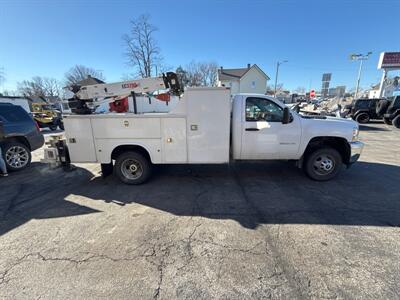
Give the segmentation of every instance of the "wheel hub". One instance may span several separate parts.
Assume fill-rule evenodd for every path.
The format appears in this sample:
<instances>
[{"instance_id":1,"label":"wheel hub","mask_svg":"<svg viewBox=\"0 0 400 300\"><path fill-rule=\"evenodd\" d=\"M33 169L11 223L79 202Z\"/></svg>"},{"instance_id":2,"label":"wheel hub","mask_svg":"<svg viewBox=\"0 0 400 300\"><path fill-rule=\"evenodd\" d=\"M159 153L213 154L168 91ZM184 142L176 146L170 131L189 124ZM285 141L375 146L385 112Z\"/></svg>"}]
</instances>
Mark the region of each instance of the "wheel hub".
<instances>
[{"instance_id":1,"label":"wheel hub","mask_svg":"<svg viewBox=\"0 0 400 300\"><path fill-rule=\"evenodd\" d=\"M329 156L325 155L321 155L316 158L313 165L314 167L315 172L316 172L321 175L326 175L332 172L335 166L335 163L333 159Z\"/></svg>"},{"instance_id":2,"label":"wheel hub","mask_svg":"<svg viewBox=\"0 0 400 300\"><path fill-rule=\"evenodd\" d=\"M321 168L327 171L330 171L331 170L333 166L332 161L328 160L325 160L321 162Z\"/></svg>"},{"instance_id":3,"label":"wheel hub","mask_svg":"<svg viewBox=\"0 0 400 300\"><path fill-rule=\"evenodd\" d=\"M130 179L136 179L141 177L143 173L143 169L140 163L137 161L133 159L126 159L126 160L122 162L121 167L122 174L127 178Z\"/></svg>"},{"instance_id":4,"label":"wheel hub","mask_svg":"<svg viewBox=\"0 0 400 300\"><path fill-rule=\"evenodd\" d=\"M29 156L27 152L23 147L18 146L14 146L7 150L5 157L7 162L9 166L16 168L21 168L25 166L28 162L28 158Z\"/></svg>"},{"instance_id":5,"label":"wheel hub","mask_svg":"<svg viewBox=\"0 0 400 300\"><path fill-rule=\"evenodd\" d=\"M135 164L131 164L129 167L129 168L131 172L135 172L139 169L138 168Z\"/></svg>"}]
</instances>

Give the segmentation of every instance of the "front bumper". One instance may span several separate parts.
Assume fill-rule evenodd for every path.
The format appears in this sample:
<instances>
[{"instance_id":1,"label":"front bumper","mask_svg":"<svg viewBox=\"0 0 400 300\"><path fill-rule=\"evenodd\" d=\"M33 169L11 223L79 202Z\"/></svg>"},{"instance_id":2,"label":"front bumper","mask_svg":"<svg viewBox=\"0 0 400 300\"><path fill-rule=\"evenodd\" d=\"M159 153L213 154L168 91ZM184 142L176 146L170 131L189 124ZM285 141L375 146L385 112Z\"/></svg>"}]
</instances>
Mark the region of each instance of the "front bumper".
<instances>
[{"instance_id":1,"label":"front bumper","mask_svg":"<svg viewBox=\"0 0 400 300\"><path fill-rule=\"evenodd\" d=\"M352 164L356 162L359 158L362 152L363 146L364 148L364 143L363 143L359 141L354 141L356 142L350 142L350 148L351 150L349 164Z\"/></svg>"}]
</instances>

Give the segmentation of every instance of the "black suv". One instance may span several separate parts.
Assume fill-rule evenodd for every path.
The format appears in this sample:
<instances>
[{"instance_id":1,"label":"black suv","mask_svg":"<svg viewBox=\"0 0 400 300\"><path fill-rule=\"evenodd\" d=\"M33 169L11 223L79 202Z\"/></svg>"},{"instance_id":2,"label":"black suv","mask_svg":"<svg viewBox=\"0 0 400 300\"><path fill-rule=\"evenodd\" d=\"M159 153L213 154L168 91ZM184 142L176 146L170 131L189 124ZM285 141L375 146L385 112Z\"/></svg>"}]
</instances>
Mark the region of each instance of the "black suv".
<instances>
[{"instance_id":1,"label":"black suv","mask_svg":"<svg viewBox=\"0 0 400 300\"><path fill-rule=\"evenodd\" d=\"M29 166L31 161L31 152L43 146L44 142L44 138L35 122L32 118L22 107L7 103L0 103L0 145L2 148L2 152L8 171L14 171L21 170Z\"/></svg>"},{"instance_id":2,"label":"black suv","mask_svg":"<svg viewBox=\"0 0 400 300\"><path fill-rule=\"evenodd\" d=\"M393 125L397 128L400 129L400 96L394 96L380 102L377 107L377 113L383 116L383 119L385 123L389 125Z\"/></svg>"},{"instance_id":3,"label":"black suv","mask_svg":"<svg viewBox=\"0 0 400 300\"><path fill-rule=\"evenodd\" d=\"M348 116L359 123L363 124L367 123L372 119L382 119L381 115L377 114L377 104L383 99L365 99L361 98L363 99L358 99L354 100L350 105L345 106L345 111Z\"/></svg>"}]
</instances>

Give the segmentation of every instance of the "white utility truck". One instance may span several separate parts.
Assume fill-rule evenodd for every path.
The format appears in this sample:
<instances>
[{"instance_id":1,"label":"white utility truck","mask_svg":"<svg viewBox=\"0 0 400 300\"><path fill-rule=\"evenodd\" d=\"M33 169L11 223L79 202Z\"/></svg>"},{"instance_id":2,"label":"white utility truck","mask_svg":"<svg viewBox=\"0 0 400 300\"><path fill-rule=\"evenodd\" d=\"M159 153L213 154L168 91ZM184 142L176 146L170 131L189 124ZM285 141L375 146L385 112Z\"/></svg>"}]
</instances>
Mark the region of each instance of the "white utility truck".
<instances>
[{"instance_id":1,"label":"white utility truck","mask_svg":"<svg viewBox=\"0 0 400 300\"><path fill-rule=\"evenodd\" d=\"M64 117L65 132L70 161L74 163L101 163L103 172L112 170L123 183L130 184L139 184L144 182L150 177L153 164L226 164L233 160L294 160L310 178L320 181L328 180L337 175L343 165L349 166L359 158L364 144L358 141L358 124L351 120L329 117L310 117L302 116L291 110L278 100L265 95L255 94L239 94L231 97L229 89L218 87L214 88L202 87L200 88L187 88L177 104L169 113L147 113L143 114L125 113L92 114L78 115L71 114Z\"/></svg>"}]
</instances>

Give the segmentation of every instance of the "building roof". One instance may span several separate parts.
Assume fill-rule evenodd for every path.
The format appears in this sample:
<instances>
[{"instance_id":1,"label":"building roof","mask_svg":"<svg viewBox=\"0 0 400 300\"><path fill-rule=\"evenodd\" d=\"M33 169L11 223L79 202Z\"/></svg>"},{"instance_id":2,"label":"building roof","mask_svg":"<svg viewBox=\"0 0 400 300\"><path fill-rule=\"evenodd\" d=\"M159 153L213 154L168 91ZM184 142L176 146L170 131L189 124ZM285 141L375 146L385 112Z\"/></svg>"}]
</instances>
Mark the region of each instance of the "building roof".
<instances>
[{"instance_id":1,"label":"building roof","mask_svg":"<svg viewBox=\"0 0 400 300\"><path fill-rule=\"evenodd\" d=\"M79 90L82 86L86 86L100 84L104 84L105 82L97 78L96 78L89 75L84 79L74 84L69 85L63 88L63 89L68 90L74 93L78 92Z\"/></svg>"},{"instance_id":2,"label":"building roof","mask_svg":"<svg viewBox=\"0 0 400 300\"><path fill-rule=\"evenodd\" d=\"M40 103L47 102L45 98L43 97L25 97L34 103Z\"/></svg>"},{"instance_id":3,"label":"building roof","mask_svg":"<svg viewBox=\"0 0 400 300\"><path fill-rule=\"evenodd\" d=\"M76 85L83 86L93 85L98 84L104 84L105 82L99 79L94 77L88 76L88 77L76 83Z\"/></svg>"},{"instance_id":4,"label":"building roof","mask_svg":"<svg viewBox=\"0 0 400 300\"><path fill-rule=\"evenodd\" d=\"M244 68L226 69L222 68L218 69L218 79L222 81L223 80L239 79L243 77L249 70L253 68L257 68L266 78L267 80L271 79L255 64L252 66L248 65L248 67Z\"/></svg>"},{"instance_id":5,"label":"building roof","mask_svg":"<svg viewBox=\"0 0 400 300\"><path fill-rule=\"evenodd\" d=\"M371 86L371 90L379 90L380 86L380 83L376 84Z\"/></svg>"},{"instance_id":6,"label":"building roof","mask_svg":"<svg viewBox=\"0 0 400 300\"><path fill-rule=\"evenodd\" d=\"M235 79L239 79L249 70L246 68L238 68L236 69L218 69L218 76L219 80L226 80Z\"/></svg>"}]
</instances>

